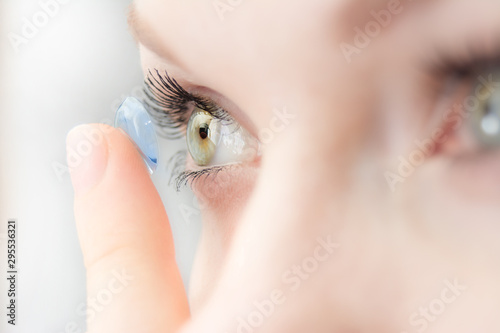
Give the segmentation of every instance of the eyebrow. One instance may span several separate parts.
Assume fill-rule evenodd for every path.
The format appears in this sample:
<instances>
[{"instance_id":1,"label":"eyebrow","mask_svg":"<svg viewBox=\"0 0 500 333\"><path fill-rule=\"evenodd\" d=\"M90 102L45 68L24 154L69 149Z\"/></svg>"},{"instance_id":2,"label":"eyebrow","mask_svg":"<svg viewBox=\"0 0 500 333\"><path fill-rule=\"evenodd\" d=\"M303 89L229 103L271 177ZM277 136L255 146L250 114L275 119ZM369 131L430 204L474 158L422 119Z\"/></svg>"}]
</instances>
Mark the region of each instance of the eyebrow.
<instances>
[{"instance_id":1,"label":"eyebrow","mask_svg":"<svg viewBox=\"0 0 500 333\"><path fill-rule=\"evenodd\" d=\"M178 58L174 56L173 52L167 48L164 45L156 32L152 29L150 27L145 19L139 15L135 2L130 5L127 19L128 23L129 29L136 43L142 45L170 64L183 68Z\"/></svg>"}]
</instances>

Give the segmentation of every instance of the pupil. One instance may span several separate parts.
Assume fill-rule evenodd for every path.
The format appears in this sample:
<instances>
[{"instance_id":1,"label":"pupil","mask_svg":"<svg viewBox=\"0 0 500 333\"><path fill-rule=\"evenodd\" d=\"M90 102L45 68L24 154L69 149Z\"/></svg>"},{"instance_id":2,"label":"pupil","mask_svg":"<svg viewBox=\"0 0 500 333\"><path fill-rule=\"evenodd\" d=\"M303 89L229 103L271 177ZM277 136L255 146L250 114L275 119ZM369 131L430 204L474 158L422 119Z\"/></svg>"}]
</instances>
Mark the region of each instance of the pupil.
<instances>
[{"instance_id":1,"label":"pupil","mask_svg":"<svg viewBox=\"0 0 500 333\"><path fill-rule=\"evenodd\" d=\"M200 136L203 140L207 138L209 133L209 128L207 124L204 124L200 126L199 133Z\"/></svg>"}]
</instances>

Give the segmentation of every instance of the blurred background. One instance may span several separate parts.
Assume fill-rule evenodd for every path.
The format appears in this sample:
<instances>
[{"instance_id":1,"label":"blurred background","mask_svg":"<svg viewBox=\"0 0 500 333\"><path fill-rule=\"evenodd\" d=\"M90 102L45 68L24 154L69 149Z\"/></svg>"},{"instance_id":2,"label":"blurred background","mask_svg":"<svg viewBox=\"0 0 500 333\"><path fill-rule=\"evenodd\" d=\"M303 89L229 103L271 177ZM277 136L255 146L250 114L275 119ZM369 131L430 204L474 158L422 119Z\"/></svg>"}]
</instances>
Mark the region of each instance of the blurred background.
<instances>
[{"instance_id":1,"label":"blurred background","mask_svg":"<svg viewBox=\"0 0 500 333\"><path fill-rule=\"evenodd\" d=\"M1 309L7 305L6 270L6 226L8 219L16 218L18 222L17 239L18 293L16 326L7 325L4 309L1 313L0 332L85 333L85 318L76 310L86 300L85 287L85 271L74 222L72 203L73 191L66 167L65 138L68 131L78 124L99 122L112 123L115 110L126 96L141 96L142 79L137 48L127 29L126 16L130 0L101 1L97 0L0 0L0 179L1 183L0 202L0 290ZM178 194L168 183L169 175L166 169L166 160L183 142L172 143L160 139L161 157L159 170L153 178L166 207L174 234L178 261L186 288L200 230L199 211L191 193L187 188Z\"/></svg>"}]
</instances>

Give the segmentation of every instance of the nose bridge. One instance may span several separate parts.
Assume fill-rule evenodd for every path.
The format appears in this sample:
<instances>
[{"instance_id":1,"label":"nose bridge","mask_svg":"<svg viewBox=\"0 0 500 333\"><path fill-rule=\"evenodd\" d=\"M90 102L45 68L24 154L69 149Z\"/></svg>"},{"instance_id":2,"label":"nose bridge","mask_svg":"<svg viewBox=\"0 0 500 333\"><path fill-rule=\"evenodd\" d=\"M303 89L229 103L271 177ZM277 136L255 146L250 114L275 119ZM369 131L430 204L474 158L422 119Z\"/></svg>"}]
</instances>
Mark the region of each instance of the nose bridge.
<instances>
[{"instance_id":1,"label":"nose bridge","mask_svg":"<svg viewBox=\"0 0 500 333\"><path fill-rule=\"evenodd\" d=\"M338 235L347 225L353 230L361 230L362 225L368 223L365 214L359 212L368 211L375 212L377 199L375 192L374 177L378 167L369 161L370 157L369 127L373 125L370 99L373 97L365 85L349 95L343 95L335 88L340 81L353 86L357 84L354 79L346 80L333 76L330 80L321 78L322 82L331 82L331 89L304 91L293 98L286 100L285 107L276 108L268 119L267 126L260 129L259 138L263 145L263 157L258 180L243 218L242 225L249 224L250 228L265 235L260 241L266 239L271 243L282 239L295 239L303 244L313 245L319 236Z\"/></svg>"},{"instance_id":2,"label":"nose bridge","mask_svg":"<svg viewBox=\"0 0 500 333\"><path fill-rule=\"evenodd\" d=\"M254 190L246 215L253 227L275 232L276 236L294 232L302 236L309 234L313 239L318 232L314 225L321 226L328 219L332 209L342 200L343 194L342 189L346 188L349 177L347 163L347 159L339 157L345 153L332 151L335 142L342 140L337 133L330 133L327 126L323 126L322 133L311 133L306 117L315 117L314 114L301 113L287 107L275 110L269 122L269 126L260 131L259 135L263 146L263 158L258 182ZM344 149L342 145L338 144L336 149ZM322 122L321 118L311 122ZM250 211L253 217L249 217Z\"/></svg>"},{"instance_id":3,"label":"nose bridge","mask_svg":"<svg viewBox=\"0 0 500 333\"><path fill-rule=\"evenodd\" d=\"M269 299L269 291L273 289L290 291L287 296L302 295L306 282L325 283L320 272L329 271L332 262L342 252L342 205L344 200L342 178L334 173L334 166L328 167L325 162L328 154L314 158L317 153L309 149L315 138L305 139L302 134L301 125L291 124L277 136L266 146L258 180L234 237L228 260L228 273L220 284L229 285L244 280L247 275L253 277L252 284L247 286L238 297L242 299ZM320 302L326 302L327 298L324 294ZM233 295L226 295L231 300ZM294 303L287 303L287 307ZM300 311L309 311L305 308Z\"/></svg>"}]
</instances>

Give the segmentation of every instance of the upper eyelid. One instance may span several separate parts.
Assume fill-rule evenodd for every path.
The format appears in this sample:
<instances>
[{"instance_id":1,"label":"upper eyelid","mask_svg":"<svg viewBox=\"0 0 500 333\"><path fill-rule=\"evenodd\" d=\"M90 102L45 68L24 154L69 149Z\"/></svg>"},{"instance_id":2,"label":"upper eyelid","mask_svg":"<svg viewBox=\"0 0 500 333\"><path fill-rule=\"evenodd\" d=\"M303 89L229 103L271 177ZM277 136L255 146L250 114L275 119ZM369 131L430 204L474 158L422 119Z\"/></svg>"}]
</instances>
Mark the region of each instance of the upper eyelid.
<instances>
[{"instance_id":1,"label":"upper eyelid","mask_svg":"<svg viewBox=\"0 0 500 333\"><path fill-rule=\"evenodd\" d=\"M256 138L258 137L258 132L257 128L246 112L239 108L237 104L230 99L223 95L209 88L205 87L201 87L197 86L192 88L195 94L199 94L209 98L211 100L217 105L226 111L234 121L244 128L252 135Z\"/></svg>"},{"instance_id":2,"label":"upper eyelid","mask_svg":"<svg viewBox=\"0 0 500 333\"><path fill-rule=\"evenodd\" d=\"M218 105L208 97L195 93L189 92L166 72L162 74L156 69L153 73L150 69L145 82L145 93L146 97L145 102L149 112L164 135L169 138L176 139L183 136L183 131L187 125L189 119L193 108L197 107L212 114L216 118L225 121L231 122L235 120L226 110Z\"/></svg>"}]
</instances>

